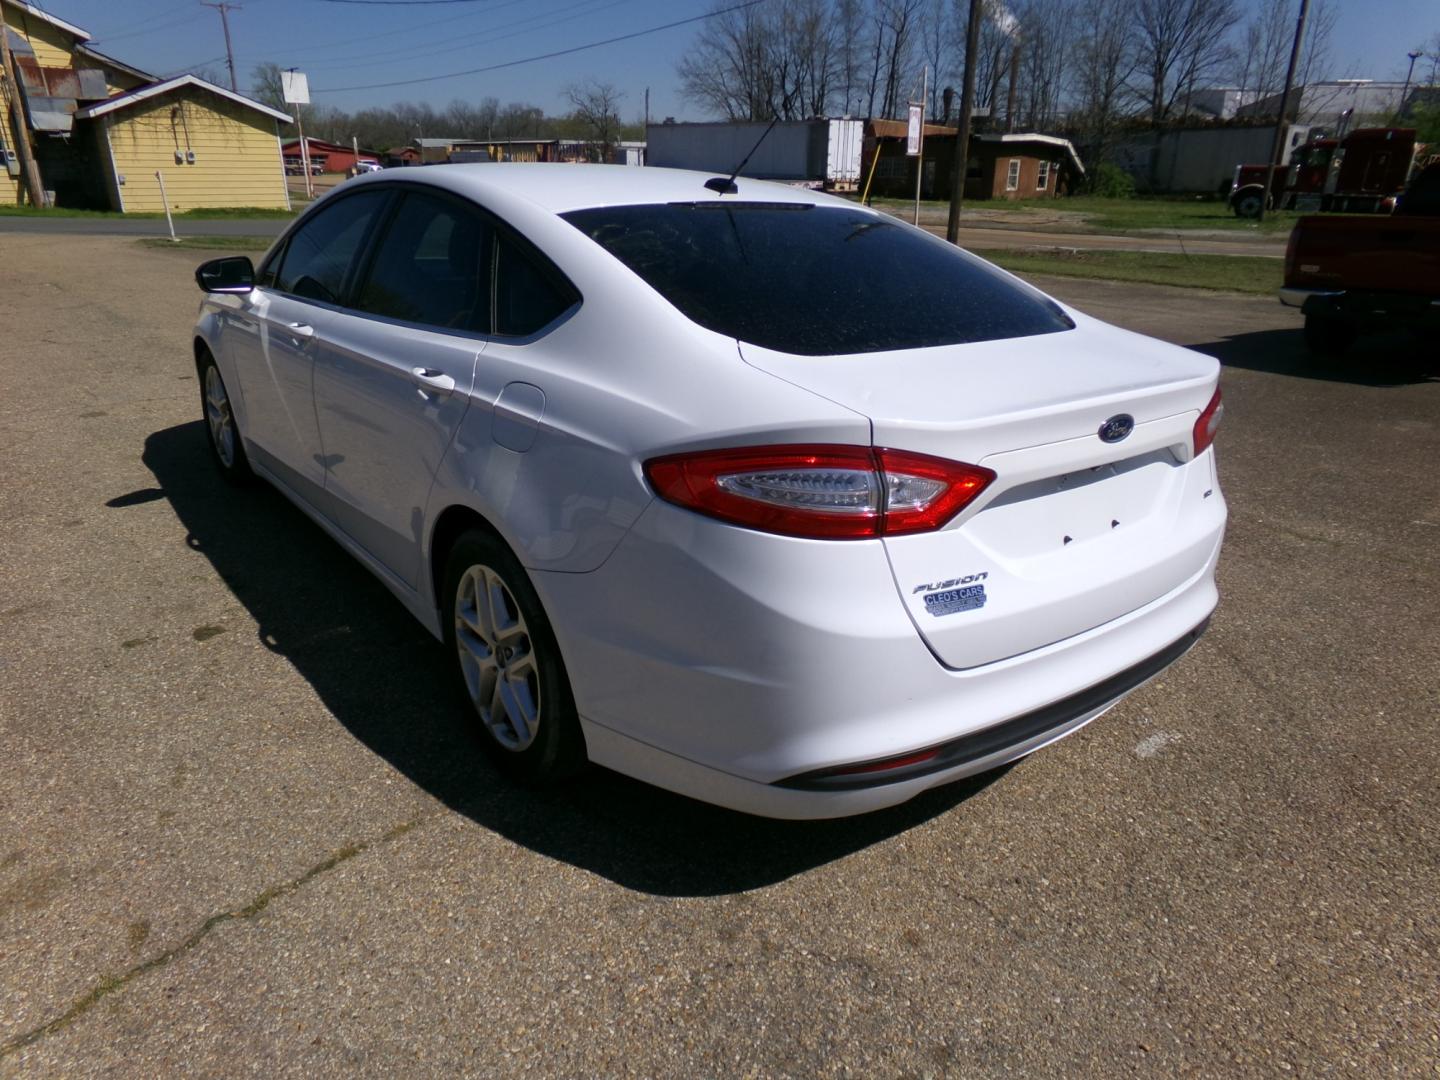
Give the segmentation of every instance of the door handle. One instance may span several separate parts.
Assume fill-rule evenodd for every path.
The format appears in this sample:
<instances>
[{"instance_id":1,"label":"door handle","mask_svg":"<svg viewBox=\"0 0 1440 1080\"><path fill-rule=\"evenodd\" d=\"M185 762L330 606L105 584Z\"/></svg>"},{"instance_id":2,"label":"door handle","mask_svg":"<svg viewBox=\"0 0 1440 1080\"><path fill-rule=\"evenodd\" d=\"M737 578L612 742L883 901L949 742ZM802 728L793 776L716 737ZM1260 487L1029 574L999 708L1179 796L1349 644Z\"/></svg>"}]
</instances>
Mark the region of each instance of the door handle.
<instances>
[{"instance_id":1,"label":"door handle","mask_svg":"<svg viewBox=\"0 0 1440 1080\"><path fill-rule=\"evenodd\" d=\"M308 340L314 337L316 332L312 325L299 322L288 323L286 329L288 334L298 340Z\"/></svg>"},{"instance_id":2,"label":"door handle","mask_svg":"<svg viewBox=\"0 0 1440 1080\"><path fill-rule=\"evenodd\" d=\"M453 392L456 384L454 378L437 369L422 367L415 367L411 369L412 375L424 388L447 394Z\"/></svg>"}]
</instances>

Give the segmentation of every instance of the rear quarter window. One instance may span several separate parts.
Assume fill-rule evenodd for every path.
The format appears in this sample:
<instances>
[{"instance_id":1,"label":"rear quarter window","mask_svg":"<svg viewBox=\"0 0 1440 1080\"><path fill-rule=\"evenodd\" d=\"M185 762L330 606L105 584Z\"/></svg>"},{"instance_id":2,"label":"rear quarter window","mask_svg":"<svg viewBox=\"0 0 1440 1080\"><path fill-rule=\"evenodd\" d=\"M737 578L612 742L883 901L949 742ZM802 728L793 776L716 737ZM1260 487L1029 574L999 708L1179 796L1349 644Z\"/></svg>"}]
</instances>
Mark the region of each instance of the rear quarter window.
<instances>
[{"instance_id":1,"label":"rear quarter window","mask_svg":"<svg viewBox=\"0 0 1440 1080\"><path fill-rule=\"evenodd\" d=\"M696 203L610 207L573 211L562 216L632 270L692 321L719 333L774 350L803 355L831 355L929 347L1039 335L1071 329L1073 324L1058 306L970 254L882 215L859 208L712 201Z\"/></svg>"}]
</instances>

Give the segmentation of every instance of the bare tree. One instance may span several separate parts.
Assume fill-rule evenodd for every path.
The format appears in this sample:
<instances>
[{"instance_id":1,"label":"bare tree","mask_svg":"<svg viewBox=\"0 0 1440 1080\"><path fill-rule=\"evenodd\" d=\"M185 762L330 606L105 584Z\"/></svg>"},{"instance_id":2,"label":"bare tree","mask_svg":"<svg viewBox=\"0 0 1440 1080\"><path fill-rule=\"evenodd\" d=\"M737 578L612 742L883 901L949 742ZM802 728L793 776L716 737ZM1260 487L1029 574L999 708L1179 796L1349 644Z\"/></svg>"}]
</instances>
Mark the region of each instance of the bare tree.
<instances>
[{"instance_id":1,"label":"bare tree","mask_svg":"<svg viewBox=\"0 0 1440 1080\"><path fill-rule=\"evenodd\" d=\"M1134 13L1138 62L1135 81L1135 92L1144 102L1152 124L1158 125L1167 120L1179 102L1186 101L1197 87L1223 69L1232 55L1229 43L1230 32L1238 18L1233 0L1135 0Z\"/></svg>"},{"instance_id":2,"label":"bare tree","mask_svg":"<svg viewBox=\"0 0 1440 1080\"><path fill-rule=\"evenodd\" d=\"M1066 67L1074 37L1075 21L1072 5L1065 0L1027 0L1016 12L1022 44L1020 52L1020 113L1026 125L1034 130L1043 130L1058 125L1065 86Z\"/></svg>"},{"instance_id":3,"label":"bare tree","mask_svg":"<svg viewBox=\"0 0 1440 1080\"><path fill-rule=\"evenodd\" d=\"M862 0L836 0L835 8L837 96L840 100L843 115L850 115L857 111L862 92L862 40L864 17Z\"/></svg>"},{"instance_id":4,"label":"bare tree","mask_svg":"<svg viewBox=\"0 0 1440 1080\"><path fill-rule=\"evenodd\" d=\"M1122 104L1138 63L1135 32L1130 0L1080 0L1073 11L1079 32L1072 53L1072 119L1081 135L1089 157L1096 162L1107 160L1113 147Z\"/></svg>"},{"instance_id":5,"label":"bare tree","mask_svg":"<svg viewBox=\"0 0 1440 1080\"><path fill-rule=\"evenodd\" d=\"M981 28L976 70L976 107L989 108L992 119L998 115L1002 89L1009 77L1019 24L1014 15L1001 0L984 0L985 13ZM956 0L956 33L962 37L968 11L968 0Z\"/></svg>"},{"instance_id":6,"label":"bare tree","mask_svg":"<svg viewBox=\"0 0 1440 1080\"><path fill-rule=\"evenodd\" d=\"M883 82L880 116L898 117L910 83L911 58L919 33L920 14L925 0L877 0L877 55L880 59L878 72Z\"/></svg>"},{"instance_id":7,"label":"bare tree","mask_svg":"<svg viewBox=\"0 0 1440 1080\"><path fill-rule=\"evenodd\" d=\"M250 97L277 110L289 112L289 108L284 101L281 68L275 62L263 62L253 67L250 77Z\"/></svg>"},{"instance_id":8,"label":"bare tree","mask_svg":"<svg viewBox=\"0 0 1440 1080\"><path fill-rule=\"evenodd\" d=\"M1330 78L1333 61L1331 50L1331 42L1339 10L1328 0L1314 0L1308 13L1304 44L1298 76L1301 85ZM1440 42L1439 34L1436 42Z\"/></svg>"},{"instance_id":9,"label":"bare tree","mask_svg":"<svg viewBox=\"0 0 1440 1080\"><path fill-rule=\"evenodd\" d=\"M939 117L941 111L940 100L943 86L950 72L952 47L954 42L955 32L951 19L952 6L945 0L928 0L922 19L922 36L924 57L930 71L929 99L926 105L927 117Z\"/></svg>"},{"instance_id":10,"label":"bare tree","mask_svg":"<svg viewBox=\"0 0 1440 1080\"><path fill-rule=\"evenodd\" d=\"M624 95L611 84L591 79L567 86L564 92L574 109L573 116L587 131L594 142L599 144L597 159L602 162L609 161L612 147L618 138L617 134L622 122L619 113L619 106Z\"/></svg>"}]
</instances>

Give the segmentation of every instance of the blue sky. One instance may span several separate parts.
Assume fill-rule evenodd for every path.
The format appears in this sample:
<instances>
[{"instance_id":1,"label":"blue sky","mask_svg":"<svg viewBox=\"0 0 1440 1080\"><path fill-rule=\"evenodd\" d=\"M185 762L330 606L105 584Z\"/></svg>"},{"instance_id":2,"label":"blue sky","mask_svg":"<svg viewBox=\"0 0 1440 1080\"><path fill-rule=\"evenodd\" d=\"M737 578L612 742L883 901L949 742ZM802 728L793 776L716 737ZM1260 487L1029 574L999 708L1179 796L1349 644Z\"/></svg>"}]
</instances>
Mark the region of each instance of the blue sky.
<instances>
[{"instance_id":1,"label":"blue sky","mask_svg":"<svg viewBox=\"0 0 1440 1080\"><path fill-rule=\"evenodd\" d=\"M646 86L651 90L651 117L701 118L679 98L674 67L698 29L694 23L572 55L485 73L405 86L323 93L326 88L364 86L472 69L581 45L702 14L710 0L489 0L388 5L304 0L239 0L229 19L241 91L254 65L267 59L306 71L316 100L350 109L400 100L427 100L439 107L455 97L527 101L556 113L566 108L562 91L567 83L591 77L610 82L625 93L622 111L628 119L641 116ZM194 0L38 0L44 10L89 30L98 49L160 74L200 64L224 71L224 45L218 13ZM1340 13L1331 48L1338 74L1374 78L1404 77L1406 54L1440 30L1440 4L1432 0L1334 0Z\"/></svg>"}]
</instances>

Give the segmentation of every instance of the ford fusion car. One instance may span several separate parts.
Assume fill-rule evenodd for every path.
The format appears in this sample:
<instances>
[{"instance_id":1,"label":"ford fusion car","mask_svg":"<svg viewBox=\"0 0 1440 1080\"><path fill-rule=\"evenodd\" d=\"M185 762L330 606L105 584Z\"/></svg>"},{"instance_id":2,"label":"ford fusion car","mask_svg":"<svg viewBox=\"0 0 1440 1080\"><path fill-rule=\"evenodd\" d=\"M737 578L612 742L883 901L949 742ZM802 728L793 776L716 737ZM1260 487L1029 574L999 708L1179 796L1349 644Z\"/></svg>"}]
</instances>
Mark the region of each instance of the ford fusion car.
<instances>
[{"instance_id":1,"label":"ford fusion car","mask_svg":"<svg viewBox=\"0 0 1440 1080\"><path fill-rule=\"evenodd\" d=\"M1213 577L1226 519L1211 445L1221 413L1215 360L1098 322L973 256L889 216L811 191L674 170L535 164L476 164L393 171L353 179L310 207L254 268L247 258L219 258L196 270L203 297L193 341L212 453L226 480L264 477L370 569L446 648L479 737L504 769L529 781L557 780L592 762L693 797L772 817L833 817L893 805L929 788L1017 759L1089 723L1195 643L1218 599Z\"/></svg>"}]
</instances>

